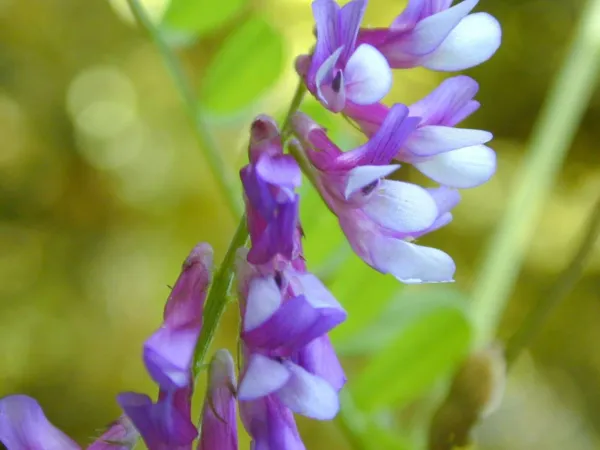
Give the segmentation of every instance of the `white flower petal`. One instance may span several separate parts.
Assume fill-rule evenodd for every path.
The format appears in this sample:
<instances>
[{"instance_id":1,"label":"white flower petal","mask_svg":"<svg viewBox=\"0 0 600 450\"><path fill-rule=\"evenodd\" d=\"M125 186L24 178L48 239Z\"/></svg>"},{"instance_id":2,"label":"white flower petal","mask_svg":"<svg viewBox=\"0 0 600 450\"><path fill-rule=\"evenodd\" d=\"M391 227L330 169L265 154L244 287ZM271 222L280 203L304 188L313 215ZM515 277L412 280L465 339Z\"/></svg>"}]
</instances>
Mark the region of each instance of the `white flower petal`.
<instances>
[{"instance_id":1,"label":"white flower petal","mask_svg":"<svg viewBox=\"0 0 600 450\"><path fill-rule=\"evenodd\" d=\"M381 100L389 91L392 85L392 71L386 59L377 49L370 45L366 44L361 44L354 52L346 65L344 72L346 95L347 98L356 104L361 105L367 105L375 103Z\"/></svg>"},{"instance_id":2,"label":"white flower petal","mask_svg":"<svg viewBox=\"0 0 600 450\"><path fill-rule=\"evenodd\" d=\"M244 373L240 381L237 395L239 399L243 401L254 400L272 393L278 390L287 383L292 375L290 371L282 364L265 356L258 354L252 354L249 359Z\"/></svg>"},{"instance_id":3,"label":"white flower petal","mask_svg":"<svg viewBox=\"0 0 600 450\"><path fill-rule=\"evenodd\" d=\"M319 420L329 420L334 418L337 414L339 410L339 401L337 393L332 386L323 379L308 372L301 367L290 362L285 362L286 367L292 374L289 380L276 394L282 402L295 413Z\"/></svg>"},{"instance_id":4,"label":"white flower petal","mask_svg":"<svg viewBox=\"0 0 600 450\"><path fill-rule=\"evenodd\" d=\"M431 226L438 216L437 206L431 195L424 189L414 184L389 180L383 180L369 198L363 209L368 216L383 227L399 232L408 233L423 230Z\"/></svg>"},{"instance_id":5,"label":"white flower petal","mask_svg":"<svg viewBox=\"0 0 600 450\"><path fill-rule=\"evenodd\" d=\"M496 156L494 151L489 147L482 145L463 148L439 154L425 161L414 163L414 166L425 175L437 182L446 186L458 188L471 188L482 184L489 180L495 171L496 165Z\"/></svg>"},{"instance_id":6,"label":"white flower petal","mask_svg":"<svg viewBox=\"0 0 600 450\"><path fill-rule=\"evenodd\" d=\"M265 277L261 278L256 278L251 281L248 294L244 319L244 331L248 331L258 327L272 316L280 306L282 300L281 293L275 281L272 277Z\"/></svg>"},{"instance_id":7,"label":"white flower petal","mask_svg":"<svg viewBox=\"0 0 600 450\"><path fill-rule=\"evenodd\" d=\"M447 71L458 71L473 67L489 59L499 47L501 42L501 28L499 22L491 15L484 13L474 13L464 18L436 50L421 59L421 65L432 70Z\"/></svg>"},{"instance_id":8,"label":"white flower petal","mask_svg":"<svg viewBox=\"0 0 600 450\"><path fill-rule=\"evenodd\" d=\"M429 125L419 128L411 134L405 145L406 150L415 155L422 156L430 156L456 149L482 144L490 141L493 137L492 133L482 130L457 128L444 126Z\"/></svg>"}]
</instances>

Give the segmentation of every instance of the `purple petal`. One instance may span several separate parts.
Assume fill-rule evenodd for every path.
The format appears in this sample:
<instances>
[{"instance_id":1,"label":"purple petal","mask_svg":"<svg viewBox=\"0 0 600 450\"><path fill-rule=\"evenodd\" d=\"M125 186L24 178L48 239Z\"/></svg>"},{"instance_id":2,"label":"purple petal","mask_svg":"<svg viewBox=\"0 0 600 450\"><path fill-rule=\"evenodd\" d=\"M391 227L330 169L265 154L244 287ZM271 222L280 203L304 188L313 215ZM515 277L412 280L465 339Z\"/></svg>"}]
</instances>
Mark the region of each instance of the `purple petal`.
<instances>
[{"instance_id":1,"label":"purple petal","mask_svg":"<svg viewBox=\"0 0 600 450\"><path fill-rule=\"evenodd\" d=\"M358 164L363 165L379 165L388 164L404 144L409 135L415 130L419 122L419 118L408 118L408 108L400 104L395 104L390 110L386 118L379 129L365 145L349 152L345 153L338 159L348 164L353 164L352 168Z\"/></svg>"},{"instance_id":2,"label":"purple petal","mask_svg":"<svg viewBox=\"0 0 600 450\"><path fill-rule=\"evenodd\" d=\"M496 164L496 156L494 151L489 147L482 145L467 147L440 154L418 163L414 163L414 166L425 175L439 183L450 187L461 188L470 188L478 186L488 181L495 172Z\"/></svg>"},{"instance_id":3,"label":"purple petal","mask_svg":"<svg viewBox=\"0 0 600 450\"><path fill-rule=\"evenodd\" d=\"M144 364L152 378L164 389L175 389L183 387L189 384L191 375L191 362L196 342L200 332L200 327L193 327L186 329L172 329L163 327L158 330L145 342L143 353Z\"/></svg>"},{"instance_id":4,"label":"purple petal","mask_svg":"<svg viewBox=\"0 0 600 450\"><path fill-rule=\"evenodd\" d=\"M354 50L357 37L366 8L367 2L366 0L352 0L342 7L339 14L338 31L339 38L338 45L344 46L344 51L340 58L341 62L345 63L352 54Z\"/></svg>"},{"instance_id":5,"label":"purple petal","mask_svg":"<svg viewBox=\"0 0 600 450\"><path fill-rule=\"evenodd\" d=\"M327 335L323 335L302 348L293 358L294 362L309 372L325 380L337 391L341 389L347 381L342 367Z\"/></svg>"},{"instance_id":6,"label":"purple petal","mask_svg":"<svg viewBox=\"0 0 600 450\"><path fill-rule=\"evenodd\" d=\"M265 180L258 176L255 165L249 164L240 170L240 175L248 205L248 209L256 211L260 215L263 220L269 220L271 217L276 207L276 202L268 185Z\"/></svg>"},{"instance_id":7,"label":"purple petal","mask_svg":"<svg viewBox=\"0 0 600 450\"><path fill-rule=\"evenodd\" d=\"M414 155L421 156L430 156L449 151L471 146L483 144L488 142L494 137L491 133L486 131L473 129L463 129L451 127L430 125L419 128L411 134L405 145L405 150Z\"/></svg>"},{"instance_id":8,"label":"purple petal","mask_svg":"<svg viewBox=\"0 0 600 450\"><path fill-rule=\"evenodd\" d=\"M133 425L133 424L126 416L122 416L110 425L105 433L86 449L89 450L129 450L133 448L139 439L139 434Z\"/></svg>"},{"instance_id":9,"label":"purple petal","mask_svg":"<svg viewBox=\"0 0 600 450\"><path fill-rule=\"evenodd\" d=\"M359 166L351 170L347 175L346 182L343 194L344 198L348 199L356 192L366 186L396 171L400 166L398 163L393 165L369 165Z\"/></svg>"},{"instance_id":10,"label":"purple petal","mask_svg":"<svg viewBox=\"0 0 600 450\"><path fill-rule=\"evenodd\" d=\"M403 31L412 29L424 15L424 11L427 5L432 0L409 0L407 5L401 14L395 19L390 28L395 31Z\"/></svg>"},{"instance_id":11,"label":"purple petal","mask_svg":"<svg viewBox=\"0 0 600 450\"><path fill-rule=\"evenodd\" d=\"M292 412L287 408L273 395L253 401L240 401L240 408L241 417L245 427L252 439L251 450L305 450L305 447L298 432Z\"/></svg>"},{"instance_id":12,"label":"purple petal","mask_svg":"<svg viewBox=\"0 0 600 450\"><path fill-rule=\"evenodd\" d=\"M421 64L427 68L440 71L457 71L466 69L476 66L489 59L496 52L500 45L502 32L499 22L491 15L484 13L475 13L464 18L437 49L423 58Z\"/></svg>"},{"instance_id":13,"label":"purple petal","mask_svg":"<svg viewBox=\"0 0 600 450\"><path fill-rule=\"evenodd\" d=\"M334 418L337 414L339 410L339 402L337 391L325 380L308 372L301 367L288 361L283 363L291 374L290 379L276 394L283 404L290 408L295 413L319 420L329 420Z\"/></svg>"},{"instance_id":14,"label":"purple petal","mask_svg":"<svg viewBox=\"0 0 600 450\"><path fill-rule=\"evenodd\" d=\"M234 362L230 354L225 350L219 350L215 354L211 363L207 394L205 398L202 419L202 424L199 443L197 449L202 450L238 450L238 444L236 410L236 402L234 394L236 384Z\"/></svg>"},{"instance_id":15,"label":"purple petal","mask_svg":"<svg viewBox=\"0 0 600 450\"><path fill-rule=\"evenodd\" d=\"M373 223L367 219L355 213L339 216L340 224L352 247L356 254L372 267L384 274L390 273L402 282L407 284L441 282L451 282L455 269L455 265L451 258L442 251L432 248L419 246L405 241L399 238L385 234Z\"/></svg>"},{"instance_id":16,"label":"purple petal","mask_svg":"<svg viewBox=\"0 0 600 450\"><path fill-rule=\"evenodd\" d=\"M479 0L465 0L455 6L422 19L415 27L412 32L398 41L395 45L396 47L395 52L404 52L414 55L425 55L435 50L459 23L477 4Z\"/></svg>"},{"instance_id":17,"label":"purple petal","mask_svg":"<svg viewBox=\"0 0 600 450\"><path fill-rule=\"evenodd\" d=\"M264 323L280 308L282 300L282 295L273 277L257 277L250 282L243 322L243 331L249 331L255 329Z\"/></svg>"},{"instance_id":18,"label":"purple petal","mask_svg":"<svg viewBox=\"0 0 600 450\"><path fill-rule=\"evenodd\" d=\"M191 444L197 436L197 429L190 420L189 411L183 411L178 407L176 396L182 392L188 396L187 390L181 390L180 392L168 394L155 404L147 395L130 392L121 393L117 398L119 404L141 435L149 450L191 450Z\"/></svg>"},{"instance_id":19,"label":"purple petal","mask_svg":"<svg viewBox=\"0 0 600 450\"><path fill-rule=\"evenodd\" d=\"M457 76L445 80L433 91L429 95L418 102L410 106L410 116L421 118L420 126L434 125L453 126L466 118L479 107L479 103L473 100L479 88L478 83L468 76Z\"/></svg>"},{"instance_id":20,"label":"purple petal","mask_svg":"<svg viewBox=\"0 0 600 450\"><path fill-rule=\"evenodd\" d=\"M35 399L24 395L12 395L0 399L0 441L10 450L80 450L79 446L65 434L52 425L47 419L41 407Z\"/></svg>"},{"instance_id":21,"label":"purple petal","mask_svg":"<svg viewBox=\"0 0 600 450\"><path fill-rule=\"evenodd\" d=\"M438 214L442 215L450 212L453 208L457 206L460 201L461 197L459 191L445 186L442 186L437 188L431 188L427 189L428 192L434 200L437 206Z\"/></svg>"},{"instance_id":22,"label":"purple petal","mask_svg":"<svg viewBox=\"0 0 600 450\"><path fill-rule=\"evenodd\" d=\"M391 230L402 233L409 233L419 231L431 227L438 215L437 207L433 199L426 190L414 184L389 180L383 180L372 193L363 207L363 211L374 221L380 225Z\"/></svg>"},{"instance_id":23,"label":"purple petal","mask_svg":"<svg viewBox=\"0 0 600 450\"><path fill-rule=\"evenodd\" d=\"M344 72L346 95L347 99L359 105L369 105L379 101L390 91L392 84L392 73L388 63L384 56L375 48L367 44L361 44L354 52L348 61Z\"/></svg>"},{"instance_id":24,"label":"purple petal","mask_svg":"<svg viewBox=\"0 0 600 450\"><path fill-rule=\"evenodd\" d=\"M332 0L315 0L312 4L312 10L316 25L317 41L312 60L311 74L309 71L309 77L314 78L316 74L316 70L321 67L324 61L341 45L338 39L337 30L340 9L336 2Z\"/></svg>"},{"instance_id":25,"label":"purple petal","mask_svg":"<svg viewBox=\"0 0 600 450\"><path fill-rule=\"evenodd\" d=\"M351 102L347 102L344 110L344 114L356 122L363 132L369 137L375 134L387 116L390 109L385 105L381 103L376 103L369 105L357 105Z\"/></svg>"},{"instance_id":26,"label":"purple petal","mask_svg":"<svg viewBox=\"0 0 600 450\"><path fill-rule=\"evenodd\" d=\"M295 159L290 155L283 155L271 156L264 154L258 158L256 165L256 171L258 176L268 183L273 185L287 187L291 189L300 186L302 177L301 171Z\"/></svg>"},{"instance_id":27,"label":"purple petal","mask_svg":"<svg viewBox=\"0 0 600 450\"><path fill-rule=\"evenodd\" d=\"M291 375L290 371L279 362L260 354L254 353L247 360L245 371L241 377L237 394L240 401L248 401L257 399L268 395L280 389L289 379Z\"/></svg>"}]
</instances>

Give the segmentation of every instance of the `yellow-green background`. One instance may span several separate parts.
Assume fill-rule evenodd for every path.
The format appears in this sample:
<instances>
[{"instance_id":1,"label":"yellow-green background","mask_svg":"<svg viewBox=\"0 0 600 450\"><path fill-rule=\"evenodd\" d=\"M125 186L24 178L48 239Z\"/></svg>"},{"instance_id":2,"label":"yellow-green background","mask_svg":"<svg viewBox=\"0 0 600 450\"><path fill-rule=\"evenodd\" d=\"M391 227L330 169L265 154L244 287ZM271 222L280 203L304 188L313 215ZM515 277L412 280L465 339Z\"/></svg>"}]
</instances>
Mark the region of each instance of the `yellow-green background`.
<instances>
[{"instance_id":1,"label":"yellow-green background","mask_svg":"<svg viewBox=\"0 0 600 450\"><path fill-rule=\"evenodd\" d=\"M207 166L171 81L154 46L133 25L123 0L0 0L0 396L19 391L37 397L52 421L83 444L119 412L113 397L122 390L155 391L140 360L142 342L159 325L164 301L187 252L198 240L211 242L220 261L235 224ZM503 45L491 61L467 72L482 84L478 98L483 106L466 125L493 131L498 159L498 175L486 185L465 192L451 225L422 240L449 252L457 261L457 288L469 292L488 240L504 209L533 124L558 66L583 2L572 0L483 0L478 8L496 15L504 30ZM578 287L555 312L532 349L514 369L502 407L478 431L482 449L596 449L600 444L600 254L597 250ZM531 305L546 292L576 244L584 219L600 190L600 97L594 96L527 251L527 258L499 334L509 336ZM290 101L296 81L292 63L295 55L308 50L314 38L308 0L253 0L249 8L266 16L285 38L285 70L272 89L250 107L230 117L212 117L210 125L226 161L234 173L244 163L248 124L255 113L264 112L280 115ZM235 20L178 52L194 85L200 89L209 63L236 24ZM425 95L446 75L420 70L398 72L389 101L411 102ZM350 448L336 425L300 421L309 450ZM403 1L371 0L366 23L385 26L402 8ZM229 310L218 335L219 343L235 350L235 306ZM328 214L324 208L309 208L301 218L308 223ZM361 368L362 359L347 359L350 376ZM146 0L145 5L159 14L163 0ZM367 316L374 298L361 302ZM245 88L242 78L227 95ZM329 239L315 234L316 227L306 239ZM219 8L219 2L206 2L206 8ZM323 226L321 233L335 233Z\"/></svg>"}]
</instances>

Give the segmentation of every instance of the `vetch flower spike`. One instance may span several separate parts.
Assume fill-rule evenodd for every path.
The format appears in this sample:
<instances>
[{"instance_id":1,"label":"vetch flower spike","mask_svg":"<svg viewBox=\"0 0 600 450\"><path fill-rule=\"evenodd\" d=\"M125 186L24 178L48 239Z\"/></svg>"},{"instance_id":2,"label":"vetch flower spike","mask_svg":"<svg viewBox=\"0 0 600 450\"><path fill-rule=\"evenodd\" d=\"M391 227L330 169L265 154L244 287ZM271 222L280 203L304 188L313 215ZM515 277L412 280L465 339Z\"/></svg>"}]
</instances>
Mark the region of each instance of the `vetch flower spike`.
<instances>
[{"instance_id":1,"label":"vetch flower spike","mask_svg":"<svg viewBox=\"0 0 600 450\"><path fill-rule=\"evenodd\" d=\"M199 335L202 324L203 307L211 277L213 254L212 249L207 243L200 243L191 252L183 264L182 271L169 296L165 307L163 324L144 344L143 358L148 371L154 380L165 390L171 390L185 387L190 383L192 358L196 341Z\"/></svg>"},{"instance_id":2,"label":"vetch flower spike","mask_svg":"<svg viewBox=\"0 0 600 450\"><path fill-rule=\"evenodd\" d=\"M235 394L236 384L234 362L228 351L219 349L215 354L211 362L209 372L208 388L204 403L201 432L198 446L198 450L237 450L238 448Z\"/></svg>"},{"instance_id":3,"label":"vetch flower spike","mask_svg":"<svg viewBox=\"0 0 600 450\"><path fill-rule=\"evenodd\" d=\"M400 166L388 164L418 125L420 119L408 117L408 107L398 104L392 107L379 128L365 145L344 153L328 139L324 130L305 115L298 113L293 117L293 125L296 133L302 141L304 150L315 167L318 177L317 186L332 212L337 215L341 227L356 254L375 269L383 273L390 273L404 283L443 282L452 280L455 266L451 258L440 250L416 245L410 242L432 228L440 215L435 201L426 190L413 184L383 179Z\"/></svg>"},{"instance_id":4,"label":"vetch flower spike","mask_svg":"<svg viewBox=\"0 0 600 450\"><path fill-rule=\"evenodd\" d=\"M357 39L358 44L370 44L383 54L392 68L408 68L420 66L439 71L457 71L476 66L489 59L501 45L501 29L497 20L487 13L471 13L479 0L465 0L451 7L452 0L409 0L407 7L388 28L361 29Z\"/></svg>"},{"instance_id":5,"label":"vetch flower spike","mask_svg":"<svg viewBox=\"0 0 600 450\"><path fill-rule=\"evenodd\" d=\"M0 442L5 445L8 450L81 450L81 447L65 434L49 422L38 402L34 399L25 395L12 395L0 399ZM138 439L138 434L128 419L123 417L109 426L106 432L92 444L88 448L88 450L129 450L133 448Z\"/></svg>"},{"instance_id":6,"label":"vetch flower spike","mask_svg":"<svg viewBox=\"0 0 600 450\"><path fill-rule=\"evenodd\" d=\"M297 58L296 67L299 74L305 79L307 87L323 104L328 109L334 112L342 111L347 100L360 105L366 105L379 101L388 93L392 83L391 70L384 56L375 48L368 44L357 45L356 41L359 29L366 7L366 0L352 0L341 8L334 0L315 0L312 5L316 25L317 41L313 54L309 56L304 55Z\"/></svg>"}]
</instances>

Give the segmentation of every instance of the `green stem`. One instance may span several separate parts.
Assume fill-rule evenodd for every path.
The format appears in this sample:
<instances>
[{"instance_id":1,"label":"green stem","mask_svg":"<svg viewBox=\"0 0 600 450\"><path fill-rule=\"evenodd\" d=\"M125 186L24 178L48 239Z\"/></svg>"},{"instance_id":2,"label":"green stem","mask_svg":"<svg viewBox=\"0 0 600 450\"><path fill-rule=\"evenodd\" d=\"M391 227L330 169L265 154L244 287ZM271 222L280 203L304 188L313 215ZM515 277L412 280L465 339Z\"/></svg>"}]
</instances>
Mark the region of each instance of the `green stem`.
<instances>
[{"instance_id":1,"label":"green stem","mask_svg":"<svg viewBox=\"0 0 600 450\"><path fill-rule=\"evenodd\" d=\"M478 328L478 344L484 344L492 338L522 266L525 254L538 222L542 208L552 189L557 175L593 92L600 63L600 0L588 0L567 58L560 70L534 129L530 143L530 148L519 172L515 178L519 183L509 199L506 212L493 239L473 292L474 319Z\"/></svg>"},{"instance_id":2,"label":"green stem","mask_svg":"<svg viewBox=\"0 0 600 450\"><path fill-rule=\"evenodd\" d=\"M298 84L293 98L284 120L283 124L281 129L282 141L285 141L289 136L290 132L291 120L293 115L298 109L302 102L305 95L307 91L306 87L302 79L300 79Z\"/></svg>"},{"instance_id":3,"label":"green stem","mask_svg":"<svg viewBox=\"0 0 600 450\"><path fill-rule=\"evenodd\" d=\"M590 216L586 231L579 247L571 261L567 267L558 278L548 294L541 299L538 304L525 319L522 325L508 342L506 353L507 364L511 365L517 358L521 351L531 343L553 310L570 292L580 277L582 272L594 249L594 245L600 234L600 198L596 204Z\"/></svg>"},{"instance_id":4,"label":"green stem","mask_svg":"<svg viewBox=\"0 0 600 450\"><path fill-rule=\"evenodd\" d=\"M162 57L165 65L172 78L186 109L187 114L193 125L198 143L204 154L207 162L219 186L220 190L226 198L227 205L233 215L237 218L242 212L242 206L237 185L237 180L226 166L206 124L194 92L187 80L180 63L171 49L162 37L159 29L152 23L143 7L138 0L127 0L129 6L138 23L147 33L153 41Z\"/></svg>"},{"instance_id":5,"label":"green stem","mask_svg":"<svg viewBox=\"0 0 600 450\"><path fill-rule=\"evenodd\" d=\"M228 292L234 277L234 269L237 250L245 245L248 234L245 214L239 222L237 229L230 243L223 261L215 275L205 303L203 326L194 351L193 376L195 380L204 366L204 359L213 340L216 330L227 305Z\"/></svg>"}]
</instances>

